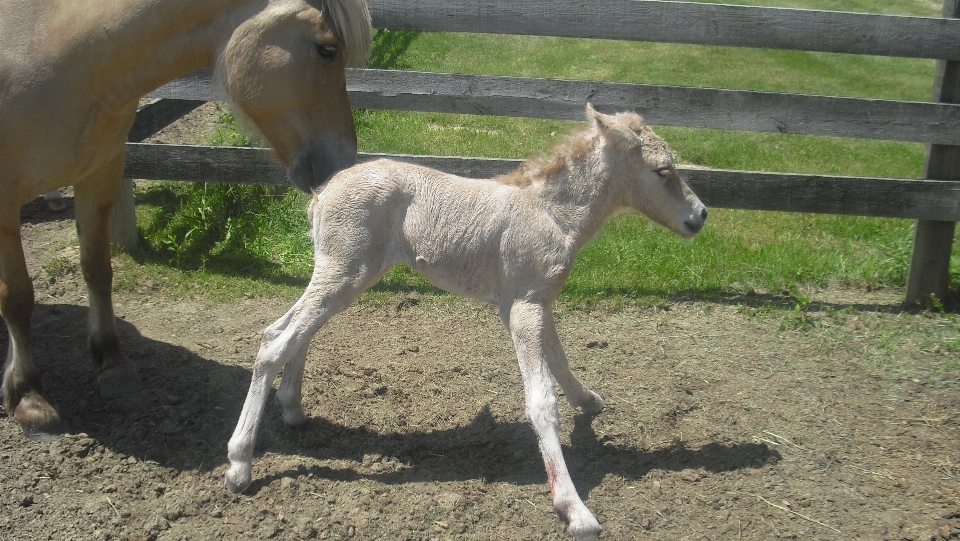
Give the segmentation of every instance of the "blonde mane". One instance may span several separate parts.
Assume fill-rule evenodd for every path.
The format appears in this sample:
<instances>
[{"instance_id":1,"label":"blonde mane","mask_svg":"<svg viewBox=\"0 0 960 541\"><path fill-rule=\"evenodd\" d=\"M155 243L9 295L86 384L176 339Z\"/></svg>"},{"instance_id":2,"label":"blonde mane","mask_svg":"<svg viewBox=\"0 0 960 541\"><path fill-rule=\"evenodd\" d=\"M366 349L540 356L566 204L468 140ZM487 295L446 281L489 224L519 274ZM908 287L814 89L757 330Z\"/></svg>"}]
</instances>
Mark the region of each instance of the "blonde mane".
<instances>
[{"instance_id":1,"label":"blonde mane","mask_svg":"<svg viewBox=\"0 0 960 541\"><path fill-rule=\"evenodd\" d=\"M592 125L578 127L564 137L552 150L551 154L534 157L525 161L514 171L495 177L494 181L507 185L524 186L529 185L537 181L547 181L556 174L563 170L569 161L582 158L590 148L593 140L593 132Z\"/></svg>"},{"instance_id":2,"label":"blonde mane","mask_svg":"<svg viewBox=\"0 0 960 541\"><path fill-rule=\"evenodd\" d=\"M370 16L367 5L363 0L322 0L321 5L321 11L330 18L330 23L334 30L344 43L343 53L346 66L351 67L361 67L368 61L372 40L372 32Z\"/></svg>"}]
</instances>

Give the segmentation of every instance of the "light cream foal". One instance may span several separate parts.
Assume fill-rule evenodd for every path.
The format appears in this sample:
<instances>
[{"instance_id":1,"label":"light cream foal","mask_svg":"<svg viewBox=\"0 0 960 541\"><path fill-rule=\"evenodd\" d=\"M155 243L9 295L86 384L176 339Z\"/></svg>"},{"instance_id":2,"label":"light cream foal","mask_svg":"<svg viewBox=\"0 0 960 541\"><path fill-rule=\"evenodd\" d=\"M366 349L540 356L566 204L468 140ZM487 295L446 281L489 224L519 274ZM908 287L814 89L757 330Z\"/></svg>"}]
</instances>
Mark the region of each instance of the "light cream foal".
<instances>
[{"instance_id":1,"label":"light cream foal","mask_svg":"<svg viewBox=\"0 0 960 541\"><path fill-rule=\"evenodd\" d=\"M605 407L601 397L583 385L571 371L555 329L551 308L569 273L577 252L617 207L632 207L684 238L698 234L708 214L704 206L675 171L670 147L634 114L602 115L587 105L588 128L570 137L551 158L530 161L513 174L491 180L461 178L415 165L384 160L358 165L337 174L314 196L309 212L315 249L315 272L304 294L285 315L265 330L254 367L251 385L236 429L228 445L229 470L225 480L230 491L243 491L251 482L251 463L257 431L272 382L283 368L283 375L277 395L286 425L299 425L306 420L300 397L308 342L329 318L341 311L396 263L406 263L445 290L495 304L514 341L525 390L526 412L539 439L555 510L569 524L569 532L580 540L596 539L602 528L577 494L561 453L556 400L551 375L556 378L571 405L593 414Z\"/></svg>"}]
</instances>

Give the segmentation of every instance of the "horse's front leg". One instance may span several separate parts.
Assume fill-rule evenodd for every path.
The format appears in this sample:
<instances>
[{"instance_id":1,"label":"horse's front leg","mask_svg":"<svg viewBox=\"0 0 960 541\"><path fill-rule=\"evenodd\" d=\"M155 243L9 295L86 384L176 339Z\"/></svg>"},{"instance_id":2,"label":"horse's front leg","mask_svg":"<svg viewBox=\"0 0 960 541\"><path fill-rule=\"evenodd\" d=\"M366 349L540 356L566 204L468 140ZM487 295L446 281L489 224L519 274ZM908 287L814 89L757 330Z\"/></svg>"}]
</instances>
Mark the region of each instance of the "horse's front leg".
<instances>
[{"instance_id":1,"label":"horse's front leg","mask_svg":"<svg viewBox=\"0 0 960 541\"><path fill-rule=\"evenodd\" d=\"M25 261L19 226L20 208L12 196L5 196L0 202L0 311L8 329L9 341L3 376L2 391L4 407L31 440L49 439L61 435L63 431L59 414L43 397L39 371L35 364L32 350L30 325L34 303L34 292Z\"/></svg>"},{"instance_id":2,"label":"horse's front leg","mask_svg":"<svg viewBox=\"0 0 960 541\"><path fill-rule=\"evenodd\" d=\"M571 479L562 454L558 432L559 424L555 394L547 362L549 336L546 321L550 316L548 307L538 304L519 301L502 312L502 317L512 336L516 349L525 391L526 412L538 437L540 449L545 465L554 508L559 517L568 524L569 533L581 541L598 539L601 529L599 523L581 500Z\"/></svg>"},{"instance_id":3,"label":"horse's front leg","mask_svg":"<svg viewBox=\"0 0 960 541\"><path fill-rule=\"evenodd\" d=\"M88 321L90 350L97 374L101 395L107 397L138 390L143 386L135 364L121 351L112 302L112 275L109 218L116 194L122 180L124 155L122 151L89 177L75 185L75 202L77 229L80 246L80 260L82 273L88 289L89 303Z\"/></svg>"}]
</instances>

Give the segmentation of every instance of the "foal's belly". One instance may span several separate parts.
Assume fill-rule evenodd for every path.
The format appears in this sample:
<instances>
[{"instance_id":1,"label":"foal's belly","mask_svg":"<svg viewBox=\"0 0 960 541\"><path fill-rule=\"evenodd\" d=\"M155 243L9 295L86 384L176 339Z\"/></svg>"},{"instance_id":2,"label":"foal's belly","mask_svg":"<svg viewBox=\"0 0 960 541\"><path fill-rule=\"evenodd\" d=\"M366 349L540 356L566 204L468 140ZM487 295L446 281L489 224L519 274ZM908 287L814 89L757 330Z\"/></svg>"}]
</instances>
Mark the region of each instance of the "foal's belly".
<instances>
[{"instance_id":1,"label":"foal's belly","mask_svg":"<svg viewBox=\"0 0 960 541\"><path fill-rule=\"evenodd\" d=\"M490 258L474 256L464 256L458 258L448 255L436 257L431 260L430 256L420 255L413 258L411 266L435 286L448 292L487 302L495 303L499 297L499 276L498 267L495 263L499 258Z\"/></svg>"}]
</instances>

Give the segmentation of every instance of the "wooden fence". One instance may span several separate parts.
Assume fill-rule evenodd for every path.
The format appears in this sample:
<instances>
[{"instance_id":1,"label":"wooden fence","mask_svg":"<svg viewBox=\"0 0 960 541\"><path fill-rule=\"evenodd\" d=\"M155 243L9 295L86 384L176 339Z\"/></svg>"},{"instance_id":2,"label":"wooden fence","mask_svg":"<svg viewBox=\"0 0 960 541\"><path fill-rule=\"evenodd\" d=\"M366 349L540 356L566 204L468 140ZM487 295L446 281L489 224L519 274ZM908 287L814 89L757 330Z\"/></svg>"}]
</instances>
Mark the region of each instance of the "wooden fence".
<instances>
[{"instance_id":1,"label":"wooden fence","mask_svg":"<svg viewBox=\"0 0 960 541\"><path fill-rule=\"evenodd\" d=\"M907 302L933 295L943 299L948 283L948 267L955 223L960 215L960 133L960 0L945 0L943 18L897 16L649 0L553 0L542 2L491 0L452 3L445 0L368 0L374 26L383 29L467 32L650 41L937 59L938 63L933 102L920 102L660 85L367 69L349 70L347 81L352 106L363 108L580 120L587 100L602 112L636 110L651 124L921 142L930 145L922 179L899 179L680 168L682 173L707 206L713 207L908 218L918 220L908 283ZM268 149L129 143L127 149L125 177L236 183L287 184L284 168ZM199 71L150 93L156 99L137 117L143 133L171 121L191 104L223 98L207 71ZM392 156L468 176L488 176L512 170L519 161L483 157ZM361 153L361 161L381 156Z\"/></svg>"}]
</instances>

